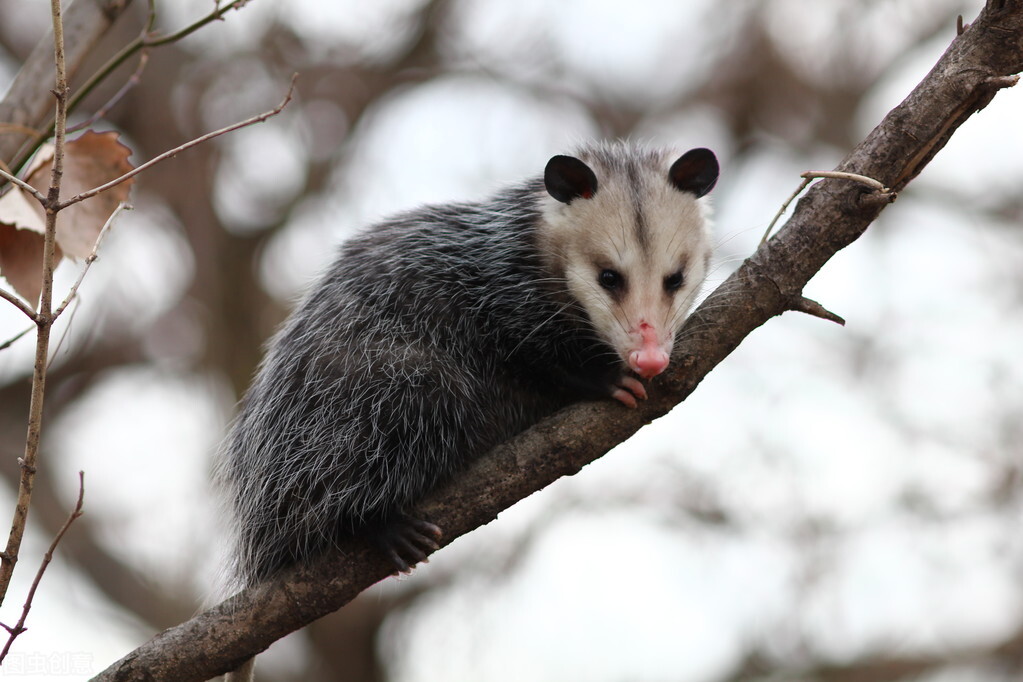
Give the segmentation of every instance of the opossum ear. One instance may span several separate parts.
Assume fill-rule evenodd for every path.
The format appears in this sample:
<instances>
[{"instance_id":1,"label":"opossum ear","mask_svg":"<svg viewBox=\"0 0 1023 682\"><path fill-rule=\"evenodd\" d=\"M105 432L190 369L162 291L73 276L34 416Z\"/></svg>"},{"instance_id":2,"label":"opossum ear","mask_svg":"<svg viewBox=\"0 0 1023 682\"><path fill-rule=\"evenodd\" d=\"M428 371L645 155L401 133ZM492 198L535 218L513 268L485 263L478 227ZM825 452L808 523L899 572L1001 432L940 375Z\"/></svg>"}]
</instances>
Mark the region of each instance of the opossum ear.
<instances>
[{"instance_id":1,"label":"opossum ear","mask_svg":"<svg viewBox=\"0 0 1023 682\"><path fill-rule=\"evenodd\" d=\"M567 204L577 198L590 199L597 190L597 178L591 169L582 161L574 157L558 155L551 158L545 169L544 178L545 186L549 194L557 200Z\"/></svg>"},{"instance_id":2,"label":"opossum ear","mask_svg":"<svg viewBox=\"0 0 1023 682\"><path fill-rule=\"evenodd\" d=\"M668 173L670 183L681 191L695 194L697 198L704 196L712 190L717 181L719 173L719 165L715 155L711 150L704 148L696 148L687 152L674 162Z\"/></svg>"}]
</instances>

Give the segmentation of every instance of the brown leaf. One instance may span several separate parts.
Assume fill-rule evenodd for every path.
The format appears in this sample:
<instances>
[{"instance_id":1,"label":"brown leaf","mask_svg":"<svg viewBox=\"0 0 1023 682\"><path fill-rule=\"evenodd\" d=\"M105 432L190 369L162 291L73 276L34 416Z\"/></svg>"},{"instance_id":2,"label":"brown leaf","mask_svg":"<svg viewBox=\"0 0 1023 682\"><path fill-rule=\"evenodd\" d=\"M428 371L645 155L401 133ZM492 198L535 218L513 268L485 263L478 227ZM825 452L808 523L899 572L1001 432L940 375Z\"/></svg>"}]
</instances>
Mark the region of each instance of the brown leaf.
<instances>
[{"instance_id":1,"label":"brown leaf","mask_svg":"<svg viewBox=\"0 0 1023 682\"><path fill-rule=\"evenodd\" d=\"M0 200L0 272L17 292L34 306L38 301L41 289L42 254L45 229L45 211L36 199L17 187L12 187ZM60 195L65 199L108 182L131 170L132 166L128 161L131 150L118 141L118 134L114 132L100 133L90 131L65 145L64 170ZM121 202L128 199L130 180L97 196L69 207L58 214L56 262L66 253L75 258L85 258L90 255L102 228ZM28 172L26 182L45 194L50 184L53 152L52 146L40 150Z\"/></svg>"},{"instance_id":2,"label":"brown leaf","mask_svg":"<svg viewBox=\"0 0 1023 682\"><path fill-rule=\"evenodd\" d=\"M15 291L34 307L38 303L42 282L42 260L45 226L45 217L43 209L35 199L17 187L13 187L0 198L0 272L8 281Z\"/></svg>"},{"instance_id":3,"label":"brown leaf","mask_svg":"<svg viewBox=\"0 0 1023 682\"><path fill-rule=\"evenodd\" d=\"M120 142L116 132L99 133L88 131L65 146L64 168L60 195L63 200L119 177L134 167L127 161L132 151ZM132 181L129 180L97 196L74 205L60 212L57 222L57 241L65 253L74 258L88 258L102 228L119 204L127 200ZM52 162L52 158L39 165L29 176L27 182L45 193L49 185Z\"/></svg>"},{"instance_id":4,"label":"brown leaf","mask_svg":"<svg viewBox=\"0 0 1023 682\"><path fill-rule=\"evenodd\" d=\"M17 293L35 308L39 300L42 284L42 270L44 239L43 235L31 229L20 229L14 225L0 223L0 271ZM57 260L61 257L59 246L57 248Z\"/></svg>"},{"instance_id":5,"label":"brown leaf","mask_svg":"<svg viewBox=\"0 0 1023 682\"><path fill-rule=\"evenodd\" d=\"M45 211L36 199L15 186L0 198L0 224L5 224L24 229L31 230L41 235L45 232Z\"/></svg>"}]
</instances>

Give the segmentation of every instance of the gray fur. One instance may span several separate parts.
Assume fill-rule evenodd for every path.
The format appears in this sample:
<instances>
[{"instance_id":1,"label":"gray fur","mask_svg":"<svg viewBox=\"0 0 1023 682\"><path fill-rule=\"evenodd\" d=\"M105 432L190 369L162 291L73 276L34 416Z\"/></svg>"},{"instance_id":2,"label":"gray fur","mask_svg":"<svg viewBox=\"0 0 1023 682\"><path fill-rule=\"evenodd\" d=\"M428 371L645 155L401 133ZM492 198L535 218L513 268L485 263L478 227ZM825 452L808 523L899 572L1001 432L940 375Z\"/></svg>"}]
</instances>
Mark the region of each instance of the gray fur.
<instances>
[{"instance_id":1,"label":"gray fur","mask_svg":"<svg viewBox=\"0 0 1023 682\"><path fill-rule=\"evenodd\" d=\"M534 179L480 202L427 207L384 221L344 244L335 261L274 337L223 447L219 474L228 486L237 529L236 574L247 585L330 549L341 538L404 513L436 484L497 444L572 401L609 395L624 373L623 362L568 290L562 275L541 252L544 202L550 202L541 179ZM633 184L665 155L621 144L582 149L579 154L601 174L624 174ZM623 208L629 217L643 215L638 205ZM635 230L651 229L637 217Z\"/></svg>"}]
</instances>

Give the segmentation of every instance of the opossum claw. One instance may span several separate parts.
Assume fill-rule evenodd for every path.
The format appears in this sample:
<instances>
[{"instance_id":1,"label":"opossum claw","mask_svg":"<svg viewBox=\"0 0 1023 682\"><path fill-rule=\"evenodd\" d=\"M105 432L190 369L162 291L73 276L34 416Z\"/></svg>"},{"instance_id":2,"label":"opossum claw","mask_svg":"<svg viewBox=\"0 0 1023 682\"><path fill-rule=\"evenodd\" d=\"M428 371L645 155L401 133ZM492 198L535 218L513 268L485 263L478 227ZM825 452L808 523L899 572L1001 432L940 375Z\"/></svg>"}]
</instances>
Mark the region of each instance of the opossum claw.
<instances>
[{"instance_id":1,"label":"opossum claw","mask_svg":"<svg viewBox=\"0 0 1023 682\"><path fill-rule=\"evenodd\" d=\"M636 408L638 404L637 399L644 400L648 397L645 387L642 383L633 377L622 376L611 392L611 397L621 402L631 408Z\"/></svg>"},{"instance_id":2,"label":"opossum claw","mask_svg":"<svg viewBox=\"0 0 1023 682\"><path fill-rule=\"evenodd\" d=\"M435 524L419 519L402 516L385 525L374 537L374 542L390 560L397 573L409 574L417 563L428 563L428 554L440 548L439 542L443 534L441 528Z\"/></svg>"}]
</instances>

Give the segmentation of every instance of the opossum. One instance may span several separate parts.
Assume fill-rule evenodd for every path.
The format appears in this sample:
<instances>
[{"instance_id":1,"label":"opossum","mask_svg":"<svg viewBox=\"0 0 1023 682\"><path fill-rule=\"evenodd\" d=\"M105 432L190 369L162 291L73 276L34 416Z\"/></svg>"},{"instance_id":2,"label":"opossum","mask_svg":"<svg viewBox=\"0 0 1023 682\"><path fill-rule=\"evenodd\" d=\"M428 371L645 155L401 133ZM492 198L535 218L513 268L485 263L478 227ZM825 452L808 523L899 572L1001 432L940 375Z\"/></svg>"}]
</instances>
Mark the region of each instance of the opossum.
<instances>
[{"instance_id":1,"label":"opossum","mask_svg":"<svg viewBox=\"0 0 1023 682\"><path fill-rule=\"evenodd\" d=\"M344 536L361 535L378 545L398 570L408 570L438 546L441 528L414 517L414 506L426 492L488 450L572 401L610 397L631 408L647 396L643 382L668 367L676 335L708 270L711 244L704 196L715 186L720 168L714 153L701 147L684 153L621 142L592 144L549 160L542 175L505 189L481 202L427 206L378 223L342 245L338 256L272 340L224 444L220 474L227 483L237 531L236 572L242 584L253 584L332 549Z\"/></svg>"}]
</instances>

